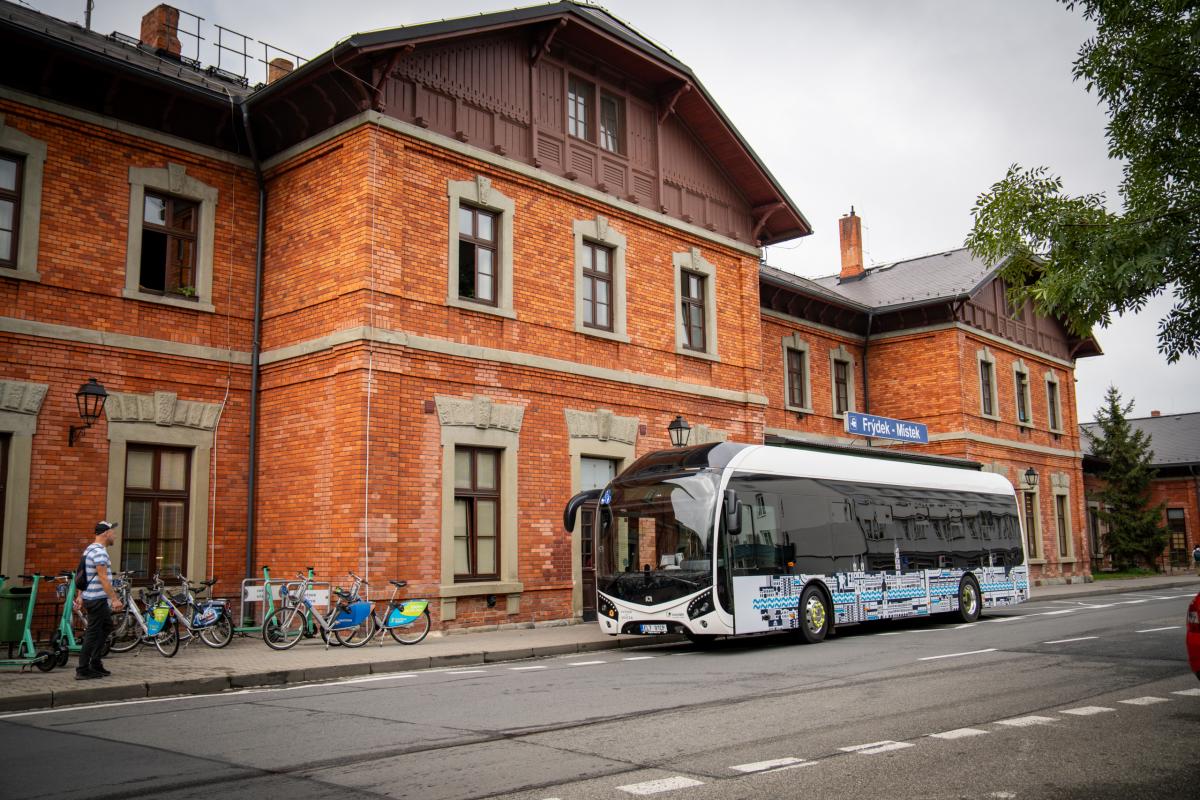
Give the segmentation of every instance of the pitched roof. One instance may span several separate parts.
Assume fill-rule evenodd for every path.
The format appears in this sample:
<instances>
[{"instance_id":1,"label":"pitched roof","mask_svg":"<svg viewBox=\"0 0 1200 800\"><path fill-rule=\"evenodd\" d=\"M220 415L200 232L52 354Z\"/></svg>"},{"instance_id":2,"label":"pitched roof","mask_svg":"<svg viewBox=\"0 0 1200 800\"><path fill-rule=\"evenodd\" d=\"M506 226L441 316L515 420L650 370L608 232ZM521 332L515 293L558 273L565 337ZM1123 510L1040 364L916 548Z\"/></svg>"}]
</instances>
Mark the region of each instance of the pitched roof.
<instances>
[{"instance_id":1,"label":"pitched roof","mask_svg":"<svg viewBox=\"0 0 1200 800\"><path fill-rule=\"evenodd\" d=\"M714 161L718 163L758 216L755 235L768 245L812 234L812 225L687 65L605 9L575 0L561 0L547 4L354 34L289 74L255 92L248 104L258 106L331 66L344 70L348 61L358 55L435 42L492 31L542 25L556 21L566 25L556 40L567 39L580 48L604 48L607 65L619 71L643 71L660 90L671 88L678 90L672 108Z\"/></svg>"},{"instance_id":2,"label":"pitched roof","mask_svg":"<svg viewBox=\"0 0 1200 800\"><path fill-rule=\"evenodd\" d=\"M1161 467L1200 464L1200 411L1181 414L1156 416L1127 420L1133 429L1143 431L1150 436L1153 453L1152 466ZM1099 423L1085 423L1080 425L1081 432L1088 431L1095 435L1100 433ZM1092 455L1091 440L1086 436L1081 434L1081 443L1086 455Z\"/></svg>"},{"instance_id":3,"label":"pitched roof","mask_svg":"<svg viewBox=\"0 0 1200 800\"><path fill-rule=\"evenodd\" d=\"M889 310L911 305L924 305L937 300L970 296L995 275L1001 265L991 265L973 256L968 249L963 248L868 268L862 277L844 282L836 275L814 278L812 282L842 297L874 310Z\"/></svg>"}]
</instances>

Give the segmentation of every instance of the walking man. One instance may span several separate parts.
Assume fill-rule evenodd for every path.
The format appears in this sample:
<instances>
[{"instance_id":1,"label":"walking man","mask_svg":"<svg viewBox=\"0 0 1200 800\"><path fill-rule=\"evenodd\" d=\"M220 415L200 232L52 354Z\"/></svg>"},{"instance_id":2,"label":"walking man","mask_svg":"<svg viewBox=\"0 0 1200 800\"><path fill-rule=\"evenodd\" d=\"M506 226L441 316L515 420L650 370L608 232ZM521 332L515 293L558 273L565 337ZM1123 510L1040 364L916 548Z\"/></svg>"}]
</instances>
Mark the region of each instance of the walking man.
<instances>
[{"instance_id":1,"label":"walking man","mask_svg":"<svg viewBox=\"0 0 1200 800\"><path fill-rule=\"evenodd\" d=\"M1194 564L1195 569L1198 576L1200 576L1200 544L1197 544L1192 553Z\"/></svg>"},{"instance_id":2,"label":"walking man","mask_svg":"<svg viewBox=\"0 0 1200 800\"><path fill-rule=\"evenodd\" d=\"M101 660L102 648L113 627L111 612L122 610L123 606L112 585L110 578L110 561L106 548L114 544L113 529L117 527L117 523L102 521L95 525L95 541L84 550L88 583L86 588L77 598L86 613L87 624L76 671L76 680L83 680L100 678L111 674L104 666Z\"/></svg>"}]
</instances>

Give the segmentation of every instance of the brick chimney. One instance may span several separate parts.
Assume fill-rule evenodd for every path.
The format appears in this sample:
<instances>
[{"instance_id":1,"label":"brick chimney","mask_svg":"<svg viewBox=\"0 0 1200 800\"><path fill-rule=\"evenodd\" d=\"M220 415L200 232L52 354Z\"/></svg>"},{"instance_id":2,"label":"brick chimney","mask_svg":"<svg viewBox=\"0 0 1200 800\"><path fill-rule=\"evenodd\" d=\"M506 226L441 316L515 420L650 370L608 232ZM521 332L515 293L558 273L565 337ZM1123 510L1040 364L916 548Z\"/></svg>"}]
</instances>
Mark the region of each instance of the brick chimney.
<instances>
[{"instance_id":1,"label":"brick chimney","mask_svg":"<svg viewBox=\"0 0 1200 800\"><path fill-rule=\"evenodd\" d=\"M1150 413L1152 418L1153 417L1159 417L1161 414L1160 410L1152 410Z\"/></svg>"},{"instance_id":2,"label":"brick chimney","mask_svg":"<svg viewBox=\"0 0 1200 800\"><path fill-rule=\"evenodd\" d=\"M271 60L268 65L267 83L270 84L283 77L293 71L294 67L294 63L286 58L278 57Z\"/></svg>"},{"instance_id":3,"label":"brick chimney","mask_svg":"<svg viewBox=\"0 0 1200 800\"><path fill-rule=\"evenodd\" d=\"M140 41L144 44L161 53L168 54L176 57L181 55L181 43L178 36L179 10L166 4L160 4L147 13L142 19Z\"/></svg>"},{"instance_id":4,"label":"brick chimney","mask_svg":"<svg viewBox=\"0 0 1200 800\"><path fill-rule=\"evenodd\" d=\"M841 256L841 265L840 280L844 281L857 279L864 274L861 228L861 219L855 215L853 206L848 215L841 217L839 221Z\"/></svg>"}]
</instances>

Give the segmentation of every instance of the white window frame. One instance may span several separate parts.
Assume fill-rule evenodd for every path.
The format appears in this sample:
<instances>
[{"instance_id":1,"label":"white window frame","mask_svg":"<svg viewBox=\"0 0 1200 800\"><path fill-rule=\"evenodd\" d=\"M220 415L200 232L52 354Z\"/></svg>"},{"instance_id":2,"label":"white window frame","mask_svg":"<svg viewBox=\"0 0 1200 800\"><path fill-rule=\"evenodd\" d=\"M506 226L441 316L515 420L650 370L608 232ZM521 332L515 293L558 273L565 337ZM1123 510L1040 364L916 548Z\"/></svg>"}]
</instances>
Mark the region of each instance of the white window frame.
<instances>
[{"instance_id":1,"label":"white window frame","mask_svg":"<svg viewBox=\"0 0 1200 800\"><path fill-rule=\"evenodd\" d=\"M687 252L677 252L672 255L674 290L674 309L676 324L675 350L677 354L720 362L717 335L716 298L716 267L701 256L700 248L692 248ZM682 273L685 270L704 277L705 347L703 351L686 348L687 339L682 311Z\"/></svg>"},{"instance_id":2,"label":"white window frame","mask_svg":"<svg viewBox=\"0 0 1200 800\"><path fill-rule=\"evenodd\" d=\"M837 419L844 419L845 413L837 413L837 401L835 361L844 361L847 365L847 412L856 412L855 373L855 362L852 354L842 343L839 347L829 350L829 372L830 382L831 416Z\"/></svg>"},{"instance_id":3,"label":"white window frame","mask_svg":"<svg viewBox=\"0 0 1200 800\"><path fill-rule=\"evenodd\" d=\"M626 277L625 263L627 244L627 237L613 227L604 216L599 215L593 220L577 220L573 222L575 293L575 332L629 344L627 329ZM612 323L611 331L584 325L584 291L585 241L607 247L612 255L610 266L611 274L610 312Z\"/></svg>"},{"instance_id":4,"label":"white window frame","mask_svg":"<svg viewBox=\"0 0 1200 800\"><path fill-rule=\"evenodd\" d=\"M989 347L984 347L976 352L976 383L980 392L979 405L979 412L981 416L987 419L999 421L1001 417L1000 412L1000 398L998 393L996 360ZM983 403L982 378L982 367L984 363L990 364L990 391L992 402L992 412L988 413L984 408Z\"/></svg>"},{"instance_id":5,"label":"white window frame","mask_svg":"<svg viewBox=\"0 0 1200 800\"><path fill-rule=\"evenodd\" d=\"M1013 362L1012 368L1014 395L1014 413L1017 425L1026 428L1032 428L1034 424L1034 415L1032 405L1031 389L1030 385L1032 374L1022 358ZM1018 397L1020 386L1017 377L1018 373L1025 374L1024 398L1028 419L1023 421L1020 418L1020 401Z\"/></svg>"},{"instance_id":6,"label":"white window frame","mask_svg":"<svg viewBox=\"0 0 1200 800\"><path fill-rule=\"evenodd\" d=\"M1062 385L1053 370L1048 370L1044 375L1048 414L1047 426L1052 433L1060 434L1064 433L1062 407ZM1057 421L1057 426L1050 428L1051 417ZM1052 383L1056 390L1052 400L1050 389Z\"/></svg>"},{"instance_id":7,"label":"white window frame","mask_svg":"<svg viewBox=\"0 0 1200 800\"><path fill-rule=\"evenodd\" d=\"M127 246L125 298L138 300L211 313L215 311L212 295L216 208L219 194L218 189L186 174L186 167L170 162L166 168L129 168L130 197ZM198 203L198 216L196 232L195 300L141 291L140 285L141 256L144 210L145 190L160 192Z\"/></svg>"},{"instance_id":8,"label":"white window frame","mask_svg":"<svg viewBox=\"0 0 1200 800\"><path fill-rule=\"evenodd\" d=\"M783 387L784 401L784 408L789 411L805 414L810 414L814 413L812 406L813 396L811 376L811 351L807 342L796 332L782 338ZM804 353L803 364L804 396L805 405L797 406L791 403L791 396L789 382L790 371L788 361L788 350L796 350Z\"/></svg>"},{"instance_id":9,"label":"white window frame","mask_svg":"<svg viewBox=\"0 0 1200 800\"><path fill-rule=\"evenodd\" d=\"M490 179L484 176L477 176L471 181L448 181L448 221L447 306L513 319L517 318L513 305L513 235L515 202L494 188ZM495 306L460 297L458 293L459 219L459 207L463 203L498 215L499 237L497 243L496 266L499 289Z\"/></svg>"},{"instance_id":10,"label":"white window frame","mask_svg":"<svg viewBox=\"0 0 1200 800\"><path fill-rule=\"evenodd\" d=\"M41 202L44 168L47 152L46 143L6 124L4 114L0 114L0 149L23 156L22 174L18 228L18 236L15 268L0 268L0 276L36 282L40 282L41 278L38 268Z\"/></svg>"}]
</instances>

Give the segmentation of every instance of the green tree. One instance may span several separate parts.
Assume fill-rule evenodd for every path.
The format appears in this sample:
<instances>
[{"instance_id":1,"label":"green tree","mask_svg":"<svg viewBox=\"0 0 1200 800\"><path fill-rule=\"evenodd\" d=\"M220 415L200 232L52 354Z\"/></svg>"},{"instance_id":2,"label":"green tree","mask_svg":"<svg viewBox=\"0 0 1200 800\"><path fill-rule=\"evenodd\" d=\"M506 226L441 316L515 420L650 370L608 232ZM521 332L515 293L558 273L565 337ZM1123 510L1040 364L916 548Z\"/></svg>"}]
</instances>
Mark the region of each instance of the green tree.
<instances>
[{"instance_id":1,"label":"green tree","mask_svg":"<svg viewBox=\"0 0 1200 800\"><path fill-rule=\"evenodd\" d=\"M1167 541L1167 531L1161 524L1164 505L1148 506L1148 492L1155 473L1150 465L1153 455L1150 436L1143 431L1134 429L1126 419L1134 405L1133 400L1122 406L1121 396L1115 386L1109 386L1104 404L1097 412L1099 435L1085 429L1092 454L1107 464L1100 475L1106 484L1100 493L1101 509L1098 514L1108 527L1104 545L1119 569L1141 561L1151 567L1162 553Z\"/></svg>"},{"instance_id":2,"label":"green tree","mask_svg":"<svg viewBox=\"0 0 1200 800\"><path fill-rule=\"evenodd\" d=\"M1059 0L1097 25L1097 35L1082 45L1072 73L1107 106L1109 157L1124 161L1120 212L1108 210L1104 194L1066 195L1061 180L1044 167L1026 168L1014 164L1003 179L976 198L974 226L965 243L976 256L996 264L1009 259L1002 273L1015 302L1030 298L1041 313L1062 318L1076 335L1087 336L1095 325L1107 326L1112 314L1140 310L1149 298L1172 291L1173 307L1159 322L1158 349L1171 364L1185 354L1200 355L1200 11L1195 0Z\"/></svg>"}]
</instances>

